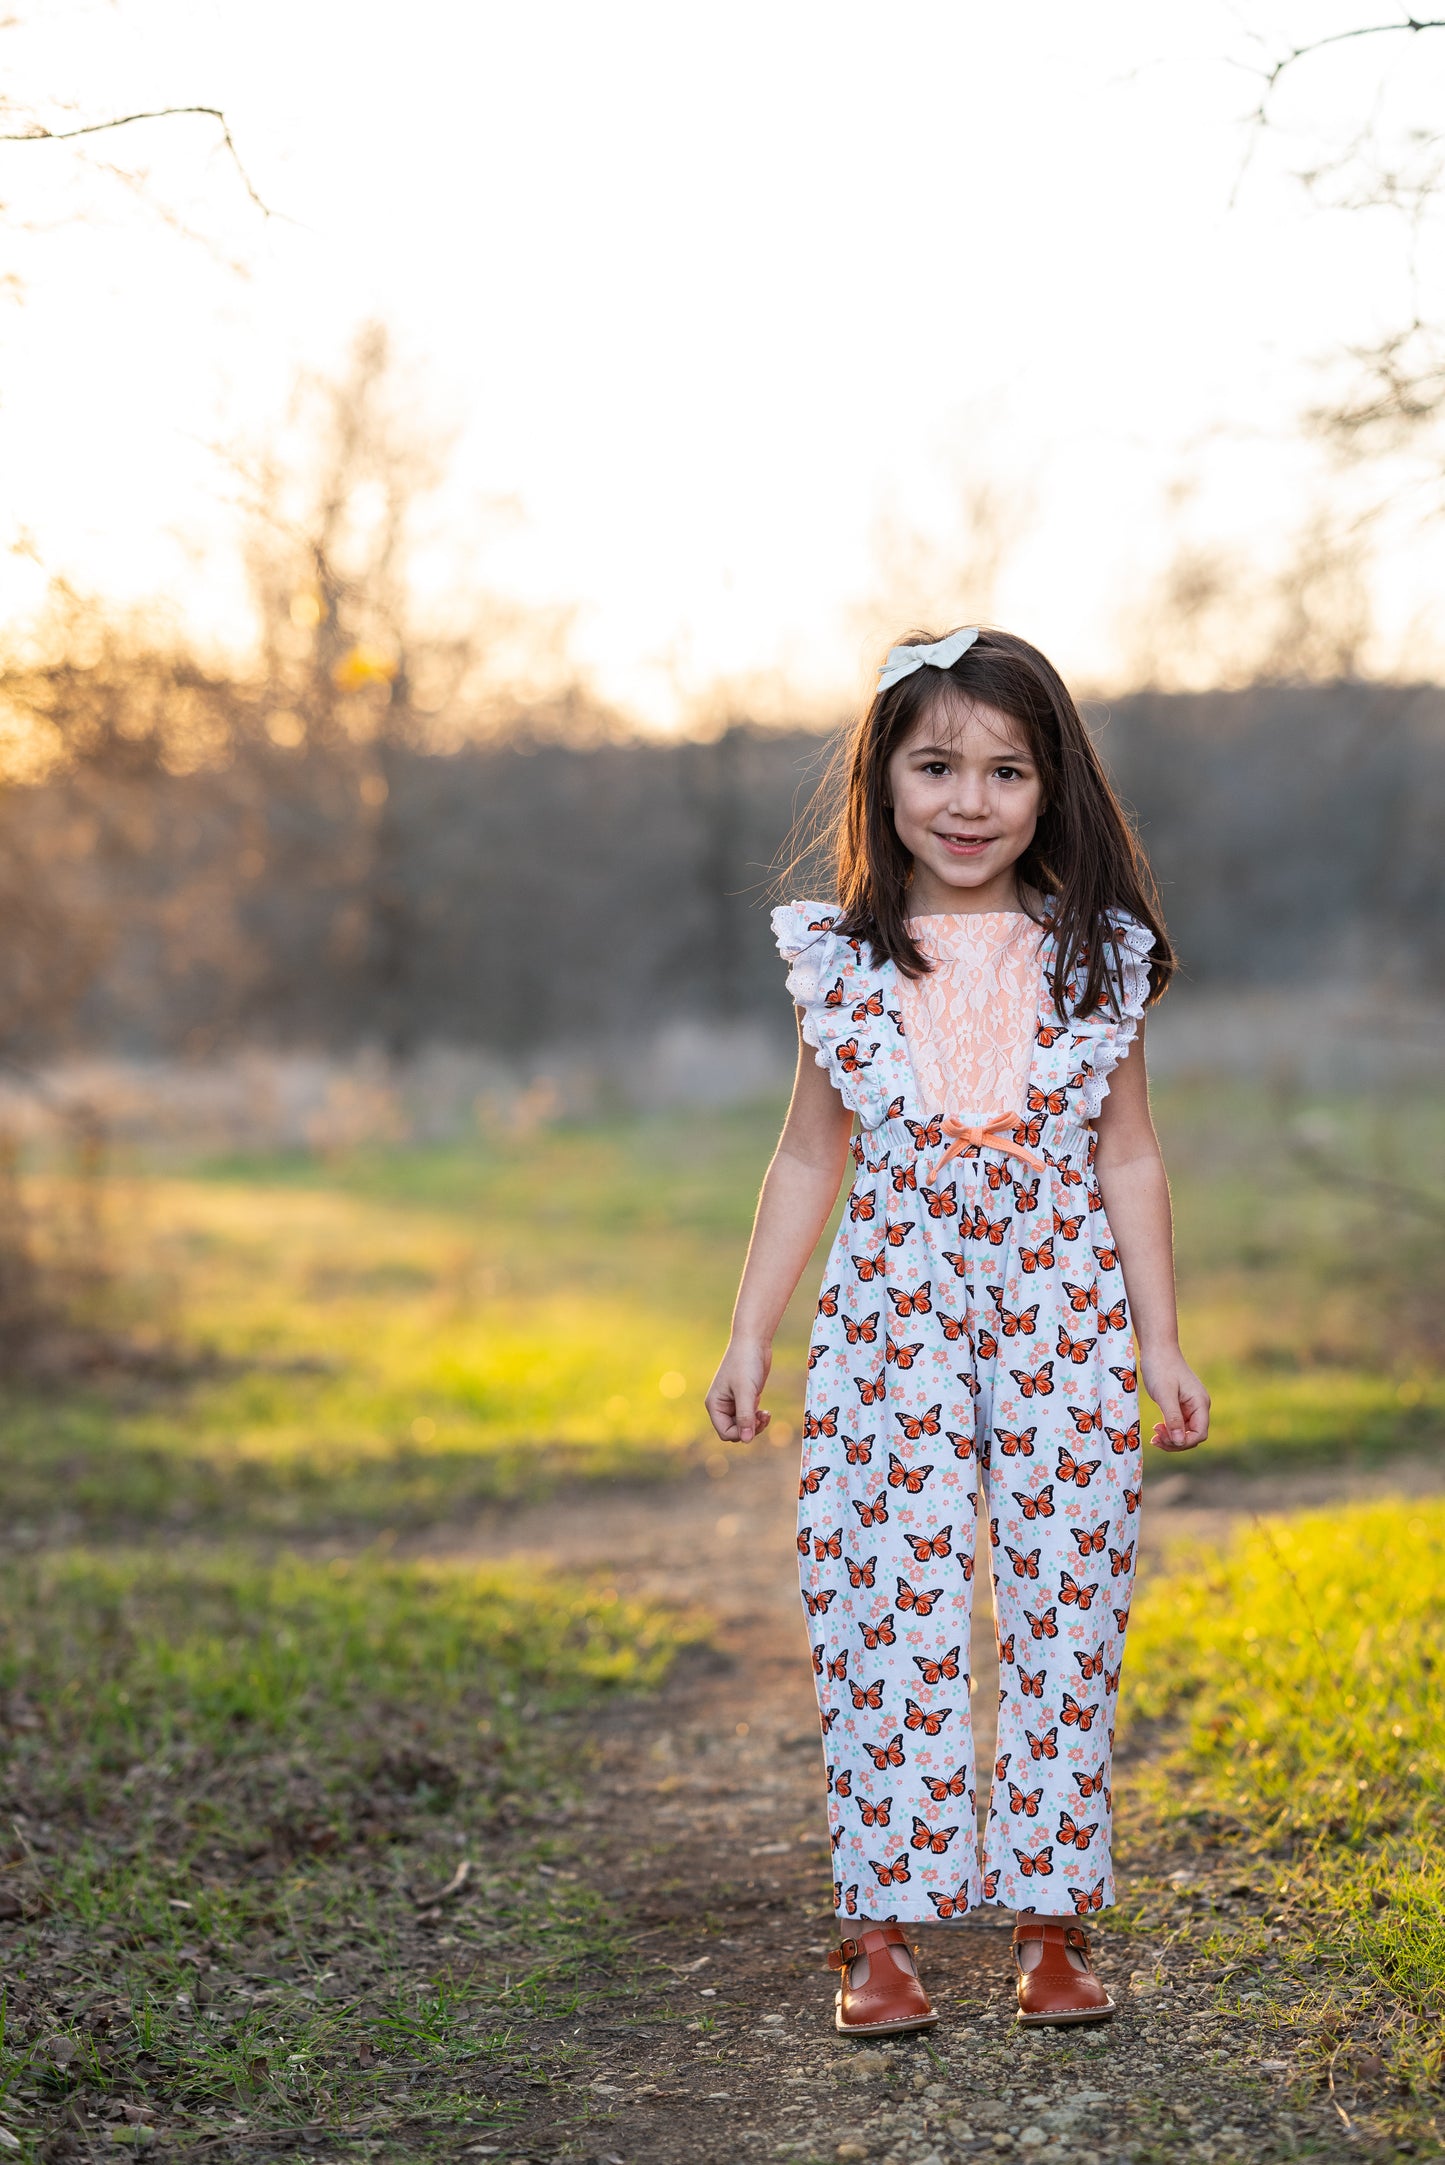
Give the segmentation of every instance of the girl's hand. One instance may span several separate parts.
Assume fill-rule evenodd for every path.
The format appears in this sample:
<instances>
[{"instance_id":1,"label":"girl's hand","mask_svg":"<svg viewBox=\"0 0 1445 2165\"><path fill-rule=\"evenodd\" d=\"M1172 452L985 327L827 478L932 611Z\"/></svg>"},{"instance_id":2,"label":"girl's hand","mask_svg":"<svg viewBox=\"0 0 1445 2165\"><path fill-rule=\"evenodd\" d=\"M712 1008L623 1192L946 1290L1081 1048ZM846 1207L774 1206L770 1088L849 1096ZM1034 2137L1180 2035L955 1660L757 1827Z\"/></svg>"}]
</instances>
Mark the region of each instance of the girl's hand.
<instances>
[{"instance_id":1,"label":"girl's hand","mask_svg":"<svg viewBox=\"0 0 1445 2165\"><path fill-rule=\"evenodd\" d=\"M1209 1429L1210 1397L1201 1380L1186 1363L1177 1346L1159 1355L1140 1357L1145 1387L1164 1417L1154 1427L1149 1441L1157 1448L1174 1453L1192 1449L1206 1439Z\"/></svg>"},{"instance_id":2,"label":"girl's hand","mask_svg":"<svg viewBox=\"0 0 1445 2165\"><path fill-rule=\"evenodd\" d=\"M772 1415L757 1404L771 1368L771 1347L732 1340L729 1345L705 1399L706 1409L717 1435L724 1441L749 1441L768 1427Z\"/></svg>"}]
</instances>

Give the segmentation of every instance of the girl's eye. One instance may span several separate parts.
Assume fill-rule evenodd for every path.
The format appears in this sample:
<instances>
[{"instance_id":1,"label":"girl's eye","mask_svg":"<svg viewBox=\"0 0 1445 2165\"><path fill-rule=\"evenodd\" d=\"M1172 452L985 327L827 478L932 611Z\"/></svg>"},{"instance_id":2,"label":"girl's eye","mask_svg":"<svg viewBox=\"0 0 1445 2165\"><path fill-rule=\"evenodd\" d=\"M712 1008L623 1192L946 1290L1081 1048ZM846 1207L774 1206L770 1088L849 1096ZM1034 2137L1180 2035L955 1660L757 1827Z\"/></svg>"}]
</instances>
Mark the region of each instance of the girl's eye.
<instances>
[{"instance_id":1,"label":"girl's eye","mask_svg":"<svg viewBox=\"0 0 1445 2165\"><path fill-rule=\"evenodd\" d=\"M995 774L999 777L1005 779L1021 779L1021 771L1016 767L1009 765L1002 765L995 769Z\"/></svg>"},{"instance_id":2,"label":"girl's eye","mask_svg":"<svg viewBox=\"0 0 1445 2165\"><path fill-rule=\"evenodd\" d=\"M934 777L948 774L949 770L946 762L936 760L927 762L921 771L930 777Z\"/></svg>"}]
</instances>

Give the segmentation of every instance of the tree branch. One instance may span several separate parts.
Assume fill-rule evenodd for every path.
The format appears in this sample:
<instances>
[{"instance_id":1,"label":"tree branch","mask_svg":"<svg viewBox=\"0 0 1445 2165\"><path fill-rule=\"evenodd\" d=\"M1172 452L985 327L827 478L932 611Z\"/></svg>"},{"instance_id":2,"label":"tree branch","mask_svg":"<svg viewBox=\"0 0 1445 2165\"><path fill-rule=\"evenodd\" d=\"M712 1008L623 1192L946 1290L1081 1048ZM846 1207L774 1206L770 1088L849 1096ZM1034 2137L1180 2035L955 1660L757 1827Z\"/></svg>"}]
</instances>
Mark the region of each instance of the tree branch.
<instances>
[{"instance_id":1,"label":"tree branch","mask_svg":"<svg viewBox=\"0 0 1445 2165\"><path fill-rule=\"evenodd\" d=\"M1299 61L1340 43L1381 34L1417 33L1445 29L1445 18L1423 19L1409 15L1398 21L1363 25L1329 34L1294 47L1262 72L1265 86L1257 118L1263 121L1265 103L1283 75Z\"/></svg>"},{"instance_id":2,"label":"tree branch","mask_svg":"<svg viewBox=\"0 0 1445 2165\"><path fill-rule=\"evenodd\" d=\"M274 214L255 188L237 150L223 109L203 105L192 105L143 111L63 130L53 130L38 124L17 132L0 133L0 142L65 141L161 118L198 115L211 118L218 123L224 145L248 195L263 216L271 218Z\"/></svg>"}]
</instances>

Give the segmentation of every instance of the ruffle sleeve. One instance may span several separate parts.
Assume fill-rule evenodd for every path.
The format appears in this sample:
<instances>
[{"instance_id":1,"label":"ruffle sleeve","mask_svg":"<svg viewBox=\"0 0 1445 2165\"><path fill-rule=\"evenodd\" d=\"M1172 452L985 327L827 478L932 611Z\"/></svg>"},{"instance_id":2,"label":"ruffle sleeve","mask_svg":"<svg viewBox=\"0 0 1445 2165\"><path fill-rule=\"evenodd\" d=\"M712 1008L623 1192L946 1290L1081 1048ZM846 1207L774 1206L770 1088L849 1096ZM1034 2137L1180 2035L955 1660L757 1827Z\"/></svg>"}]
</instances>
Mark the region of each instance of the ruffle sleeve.
<instances>
[{"instance_id":1,"label":"ruffle sleeve","mask_svg":"<svg viewBox=\"0 0 1445 2165\"><path fill-rule=\"evenodd\" d=\"M899 1108L913 1109L913 1084L892 964L877 965L866 942L840 936L831 929L840 915L835 905L801 902L774 910L772 924L779 950L790 966L787 987L801 1013L803 1036L846 1104L869 1129Z\"/></svg>"},{"instance_id":2,"label":"ruffle sleeve","mask_svg":"<svg viewBox=\"0 0 1445 2165\"><path fill-rule=\"evenodd\" d=\"M790 965L786 989L801 1013L804 1040L814 1048L818 1066L828 1066L829 1046L819 1027L826 1015L824 995L852 958L831 929L838 915L836 907L826 904L802 901L773 909L771 919L773 934L781 956Z\"/></svg>"},{"instance_id":3,"label":"ruffle sleeve","mask_svg":"<svg viewBox=\"0 0 1445 2165\"><path fill-rule=\"evenodd\" d=\"M1126 912L1118 911L1111 914L1110 978L1117 992L1120 1011L1116 1014L1108 1001L1085 1016L1070 1016L1071 1044L1086 1075L1077 1105L1080 1119L1097 1118L1108 1090L1108 1080L1136 1037L1149 993L1149 962L1154 942L1152 931Z\"/></svg>"}]
</instances>

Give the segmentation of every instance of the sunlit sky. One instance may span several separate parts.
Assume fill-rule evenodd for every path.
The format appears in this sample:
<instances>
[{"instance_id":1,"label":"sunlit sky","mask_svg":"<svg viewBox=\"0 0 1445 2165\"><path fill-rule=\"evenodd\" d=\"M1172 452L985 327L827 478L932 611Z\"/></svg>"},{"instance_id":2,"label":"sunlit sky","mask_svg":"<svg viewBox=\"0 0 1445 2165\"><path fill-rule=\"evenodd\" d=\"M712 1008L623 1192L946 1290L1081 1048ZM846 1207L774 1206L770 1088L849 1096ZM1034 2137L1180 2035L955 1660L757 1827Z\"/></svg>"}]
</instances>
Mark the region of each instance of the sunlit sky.
<instances>
[{"instance_id":1,"label":"sunlit sky","mask_svg":"<svg viewBox=\"0 0 1445 2165\"><path fill-rule=\"evenodd\" d=\"M299 367L336 368L362 319L390 324L426 415L457 433L440 519L479 584L527 599L573 605L572 650L603 693L652 724L672 724L720 680L770 680L804 705L854 698L885 634L934 606L926 576L910 586L883 534L916 529L940 565L958 567L957 506L971 489L992 488L1013 534L995 593L958 592L953 621L989 609L1095 685L1126 679L1136 614L1178 527L1270 556L1331 479L1296 418L1320 391L1320 359L1389 327L1410 307L1404 222L1321 211L1293 177L1320 147L1363 126L1380 91L1441 110L1445 40L1376 40L1302 63L1282 87L1278 131L1255 138L1242 120L1259 93L1246 65L1362 14L1350 4L1199 4L861 0L507 0L48 0L40 23L4 34L8 91L57 123L169 103L221 104L270 220L252 206L206 120L173 121L98 139L91 156L149 176L138 195L56 146L0 146L10 264L23 289L0 320L0 447L8 537L29 549L0 562L0 613L23 614L52 574L121 600L161 594L204 635L241 642L246 620L224 446L266 440ZM1399 527L1377 572L1378 662L1429 634L1440 549Z\"/></svg>"}]
</instances>

